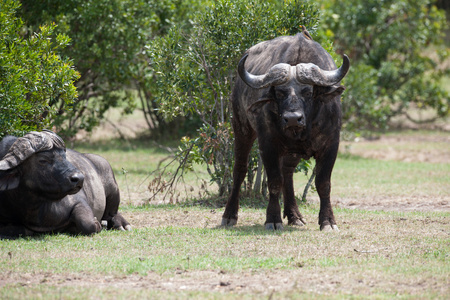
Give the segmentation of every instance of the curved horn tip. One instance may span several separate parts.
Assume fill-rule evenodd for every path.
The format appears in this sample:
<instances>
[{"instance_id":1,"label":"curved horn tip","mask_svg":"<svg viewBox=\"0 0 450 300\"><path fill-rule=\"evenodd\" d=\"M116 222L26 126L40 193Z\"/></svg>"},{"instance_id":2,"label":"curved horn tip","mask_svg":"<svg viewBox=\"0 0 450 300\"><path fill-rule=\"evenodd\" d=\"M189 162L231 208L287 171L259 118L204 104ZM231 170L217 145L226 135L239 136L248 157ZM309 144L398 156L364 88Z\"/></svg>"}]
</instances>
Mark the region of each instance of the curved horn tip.
<instances>
[{"instance_id":1,"label":"curved horn tip","mask_svg":"<svg viewBox=\"0 0 450 300\"><path fill-rule=\"evenodd\" d=\"M243 67L244 67L246 59L248 58L248 52L247 54L246 52L240 60L238 64L238 68Z\"/></svg>"},{"instance_id":2,"label":"curved horn tip","mask_svg":"<svg viewBox=\"0 0 450 300\"><path fill-rule=\"evenodd\" d=\"M351 65L350 64L350 62L349 57L345 54L343 54L343 64Z\"/></svg>"}]
</instances>

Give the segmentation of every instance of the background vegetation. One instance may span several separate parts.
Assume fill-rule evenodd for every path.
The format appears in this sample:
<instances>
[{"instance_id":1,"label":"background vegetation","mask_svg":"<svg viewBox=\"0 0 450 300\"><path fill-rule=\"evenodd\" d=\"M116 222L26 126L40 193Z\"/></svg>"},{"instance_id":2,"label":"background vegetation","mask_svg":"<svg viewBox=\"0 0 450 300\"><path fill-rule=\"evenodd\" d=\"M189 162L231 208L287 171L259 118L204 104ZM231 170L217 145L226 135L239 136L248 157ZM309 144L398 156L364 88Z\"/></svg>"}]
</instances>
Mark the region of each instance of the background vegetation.
<instances>
[{"instance_id":1,"label":"background vegetation","mask_svg":"<svg viewBox=\"0 0 450 300\"><path fill-rule=\"evenodd\" d=\"M236 63L244 49L259 41L283 34L294 34L302 24L334 57L339 65L341 53L350 54L352 67L344 83L347 87L343 100L345 132L353 136L363 131L387 130L392 119L400 115L413 119L410 111L423 111L427 117L415 121L448 117L449 97L448 48L443 35L448 25L443 12L431 1L399 0L395 1L329 0L316 1L158 0L135 1L54 0L50 1L0 0L0 137L9 134L21 135L27 131L53 127L70 143L75 133L92 129L104 120L106 111L112 108L128 113L137 110L144 112L148 129L144 138L128 141L122 139L74 144L78 151L99 153L111 163L121 190L121 211L136 229L130 232L104 231L92 237L60 235L43 235L26 239L0 240L0 298L12 299L185 298L229 299L282 298L447 298L449 293L449 193L448 132L393 132L392 141L412 134L411 141L399 149L410 155L417 152L423 162L383 161L352 155L354 149L365 155L375 150L384 154L397 148L389 141L375 149L373 144L343 144L333 174L333 205L341 233L323 235L316 224L319 208L317 195L311 194L300 209L309 223L303 229L288 227L282 233L264 231L265 203L249 193L243 193L239 225L230 230L217 228L226 198L217 196L227 192L232 157L230 152L233 135L229 125L230 115L228 99L234 80ZM247 190L254 190L258 169L258 156L255 148L249 168ZM175 182L171 180L183 170L196 170L175 180L182 183L171 192L166 192ZM154 146L156 140L171 139L165 146ZM304 175L297 172L295 182L306 183ZM448 10L448 4L441 0L435 3ZM303 191L299 184L296 195Z\"/></svg>"},{"instance_id":2,"label":"background vegetation","mask_svg":"<svg viewBox=\"0 0 450 300\"><path fill-rule=\"evenodd\" d=\"M296 34L302 25L314 31L317 26L319 15L319 9L308 2L300 1L286 1L282 5L276 1L236 1L220 0L193 19L193 26L188 32L181 26L174 26L167 35L153 41L149 46L149 53L154 73L158 74L155 79L156 83L155 95L161 112L166 118L171 119L181 116L186 117L194 116L200 119L202 124L193 137L183 137L179 155L181 169L189 168L194 163L205 164L213 182L218 185L220 197L230 191L232 179L233 153L233 134L231 128L231 106L229 100L236 76L236 64L245 50L256 43L282 35ZM262 169L258 167L258 152L254 149L248 175L248 184L250 188L260 194L261 180L253 187L254 177L261 177Z\"/></svg>"},{"instance_id":3,"label":"background vegetation","mask_svg":"<svg viewBox=\"0 0 450 300\"><path fill-rule=\"evenodd\" d=\"M445 31L448 26L444 12L433 5L433 1L376 1L354 0L336 1L325 1L327 7L324 11L321 27L327 37L335 41L334 46L338 53L347 53L352 60L352 70L346 78L347 91L343 106L345 129L351 131L364 129L369 130L386 129L392 118L401 115L416 123L433 122L436 118L448 116L450 109L449 91L442 86L442 78L450 75L450 70L444 61L449 58L449 48L445 41ZM412 109L424 111L429 110L433 112L430 118L415 119L410 113Z\"/></svg>"},{"instance_id":4,"label":"background vegetation","mask_svg":"<svg viewBox=\"0 0 450 300\"><path fill-rule=\"evenodd\" d=\"M282 35L296 34L302 25L340 62L334 51L350 54L353 68L345 80L347 88L343 103L345 131L351 135L366 130L385 129L393 117L401 115L418 122L409 112L411 108L418 110L433 110L429 120L449 116L450 96L441 84L450 71L443 63L450 53L443 37L447 24L444 11L438 9L431 1L400 1L324 0L320 2L293 0L282 1L230 0L208 1L204 0L124 1L115 0L23 1L4 0L2 47L2 98L0 110L1 135L20 134L29 130L52 127L67 139L82 129L90 131L102 121L107 110L118 106L127 114L136 109L142 110L153 138L164 137L183 138L178 154L179 172L175 175L180 176L195 163L205 164L213 182L218 185L220 195L227 194L231 185L233 135L230 124L231 113L228 99L236 76L235 67L242 53L253 44ZM264 192L263 172L256 147L252 153L246 186L257 193ZM306 171L313 166L311 162L302 162L297 171Z\"/></svg>"},{"instance_id":5,"label":"background vegetation","mask_svg":"<svg viewBox=\"0 0 450 300\"><path fill-rule=\"evenodd\" d=\"M169 153L144 141L129 146L119 141L75 145L82 152L94 152L106 158L112 165L121 189L122 200L120 210L134 228L131 232L105 231L90 237L60 234L39 236L23 239L0 241L0 299L128 299L132 298L173 299L187 298L206 299L326 299L358 298L446 299L449 289L450 220L448 206L450 175L450 163L386 161L360 157L345 153L340 154L333 175L333 203L339 203L334 210L341 232L332 234L320 232L317 222L319 204L315 193L300 209L309 224L302 228L287 226L283 232L271 232L264 229L265 204L246 197L242 198L239 224L232 229L218 228L224 208L215 200L215 194L201 197L193 191L191 200L176 204L159 204L160 198L148 202L148 190L142 179ZM190 174L185 179L188 184L196 188L202 180L208 180L208 174L204 171L199 178ZM438 141L446 137L445 133L427 132L408 132L413 136L431 136ZM423 144L414 140L408 144L409 153L415 150L423 151ZM442 150L445 143L426 143L433 148ZM305 182L304 176L296 174L295 182ZM394 134L394 138L406 135L402 132ZM120 172L124 167L128 173Z\"/></svg>"},{"instance_id":6,"label":"background vegetation","mask_svg":"<svg viewBox=\"0 0 450 300\"><path fill-rule=\"evenodd\" d=\"M126 114L136 109L136 93L148 101L153 101L145 77L150 75L147 71L149 62L145 59L146 45L156 36L163 35L176 23L181 26L190 20L190 13L196 12L202 1L170 0L131 1L115 0L63 0L45 1L21 0L22 6L19 12L26 24L26 34L31 36L40 24L50 24L54 21L58 26L56 30L71 37L73 42L60 53L64 56L70 57L81 76L75 83L78 93L78 97L69 108L64 102L55 103L59 113L54 123L60 133L69 138L81 129L92 130L104 117L104 113L110 108L121 107ZM154 110L154 106L149 106L145 111Z\"/></svg>"},{"instance_id":7,"label":"background vegetation","mask_svg":"<svg viewBox=\"0 0 450 300\"><path fill-rule=\"evenodd\" d=\"M31 130L41 129L50 126L57 114L57 110L54 106L55 103L60 102L69 107L76 99L77 93L74 83L79 77L79 73L75 71L71 61L67 58L63 58L58 54L70 43L70 38L63 34L55 34L56 25L52 23L38 28L28 37L23 36L24 23L21 18L16 15L17 11L20 6L18 2L13 0L0 1L0 138L7 134L22 135Z\"/></svg>"}]
</instances>

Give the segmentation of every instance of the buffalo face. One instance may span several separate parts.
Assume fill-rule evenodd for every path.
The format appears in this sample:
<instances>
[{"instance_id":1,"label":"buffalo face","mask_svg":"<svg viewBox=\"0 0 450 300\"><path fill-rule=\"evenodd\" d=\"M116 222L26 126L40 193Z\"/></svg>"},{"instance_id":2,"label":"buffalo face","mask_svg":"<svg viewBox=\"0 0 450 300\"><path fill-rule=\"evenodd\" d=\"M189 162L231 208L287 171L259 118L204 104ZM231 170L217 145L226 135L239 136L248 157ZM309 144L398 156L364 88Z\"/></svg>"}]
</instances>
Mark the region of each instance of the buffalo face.
<instances>
[{"instance_id":1,"label":"buffalo face","mask_svg":"<svg viewBox=\"0 0 450 300\"><path fill-rule=\"evenodd\" d=\"M0 161L0 191L11 190L18 189L22 191L27 191L37 195L39 199L46 201L56 201L61 199L70 194L74 194L80 191L83 186L84 176L75 166L66 159L66 149L64 143L61 138L51 131L44 131L42 132L31 132L20 138L17 138L8 151Z\"/></svg>"},{"instance_id":2,"label":"buffalo face","mask_svg":"<svg viewBox=\"0 0 450 300\"><path fill-rule=\"evenodd\" d=\"M248 108L249 110L262 105L270 103L274 103L271 110L277 117L276 122L284 135L295 140L304 140L306 137L305 130L308 125L308 117L316 101L325 102L341 94L344 88L338 84L343 79L347 73L349 68L349 61L348 57L344 55L342 65L339 69L330 71L320 69L317 65L310 63L302 63L292 66L288 64L282 63L272 66L266 74L260 75L254 75L249 73L245 68L244 64L249 54L245 54L239 63L238 68L238 72L242 80L250 87L256 89L270 88L265 94Z\"/></svg>"},{"instance_id":3,"label":"buffalo face","mask_svg":"<svg viewBox=\"0 0 450 300\"><path fill-rule=\"evenodd\" d=\"M313 90L310 85L302 84L284 84L279 86L271 87L269 93L271 97L269 101L274 102L275 111L274 109L275 122L281 130L282 133L287 137L291 139L298 140L298 139L303 140L305 137L305 131L308 121L308 116L312 107L312 100Z\"/></svg>"},{"instance_id":4,"label":"buffalo face","mask_svg":"<svg viewBox=\"0 0 450 300\"><path fill-rule=\"evenodd\" d=\"M54 149L41 152L35 154L29 158L21 165L20 170L22 174L21 179L21 184L23 185L29 190L49 200L59 200L67 195L74 194L80 191L83 185L84 179L84 175L69 162L66 158L66 152L62 149Z\"/></svg>"}]
</instances>

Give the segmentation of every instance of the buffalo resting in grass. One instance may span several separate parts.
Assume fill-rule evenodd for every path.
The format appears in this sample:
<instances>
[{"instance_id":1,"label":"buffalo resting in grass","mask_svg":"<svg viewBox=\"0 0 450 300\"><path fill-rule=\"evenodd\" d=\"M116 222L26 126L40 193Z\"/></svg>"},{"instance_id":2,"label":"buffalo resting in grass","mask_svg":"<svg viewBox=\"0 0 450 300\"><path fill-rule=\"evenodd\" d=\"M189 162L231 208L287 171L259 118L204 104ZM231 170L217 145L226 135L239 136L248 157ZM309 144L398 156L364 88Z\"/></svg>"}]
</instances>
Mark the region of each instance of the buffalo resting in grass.
<instances>
[{"instance_id":1,"label":"buffalo resting in grass","mask_svg":"<svg viewBox=\"0 0 450 300\"><path fill-rule=\"evenodd\" d=\"M129 230L131 226L118 212L120 200L119 190L111 167L107 161L99 156L91 154L82 154L66 148L62 139L50 130L41 132L31 132L20 138L9 136L0 141L0 237L16 237L30 235L37 233L62 232L87 235L99 232L102 228L100 221L107 221L107 229Z\"/></svg>"},{"instance_id":2,"label":"buffalo resting in grass","mask_svg":"<svg viewBox=\"0 0 450 300\"><path fill-rule=\"evenodd\" d=\"M279 196L283 192L284 206L284 217L287 217L289 225L304 225L305 221L299 210L294 196L293 173L300 160L314 157L316 162L316 174L315 185L320 198L319 226L321 230L338 230L330 201L330 178L337 155L340 137L341 121L341 95L345 88L339 84L349 70L349 59L344 54L342 67L337 68L329 53L313 40L304 27L302 32L294 36L284 36L259 43L246 51L238 66L238 77L231 97L233 112L232 124L235 136L234 152L235 160L233 175L233 187L222 220L222 226L231 226L237 224L239 204L239 191L247 171L248 157L254 141L258 138L259 148L268 179L269 199L265 225L266 229L283 229Z\"/></svg>"}]
</instances>

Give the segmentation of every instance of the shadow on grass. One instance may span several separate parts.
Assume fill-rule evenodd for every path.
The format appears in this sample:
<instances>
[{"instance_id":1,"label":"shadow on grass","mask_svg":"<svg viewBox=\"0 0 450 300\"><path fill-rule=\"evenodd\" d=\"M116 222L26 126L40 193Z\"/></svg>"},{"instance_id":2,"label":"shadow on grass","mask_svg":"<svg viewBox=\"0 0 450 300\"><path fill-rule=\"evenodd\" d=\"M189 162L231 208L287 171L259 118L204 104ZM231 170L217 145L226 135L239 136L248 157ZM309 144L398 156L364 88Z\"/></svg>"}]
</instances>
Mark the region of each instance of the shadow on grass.
<instances>
[{"instance_id":1,"label":"shadow on grass","mask_svg":"<svg viewBox=\"0 0 450 300\"><path fill-rule=\"evenodd\" d=\"M44 232L40 233L35 231L32 235L28 235L22 234L16 236L12 235L11 236L7 235L0 235L0 240L16 240L37 241L45 241L49 240L49 238L57 236L63 236L76 238L74 237L85 237L86 235L72 233L64 232Z\"/></svg>"},{"instance_id":2,"label":"shadow on grass","mask_svg":"<svg viewBox=\"0 0 450 300\"><path fill-rule=\"evenodd\" d=\"M196 206L203 207L211 209L222 208L226 206L228 198L228 196L209 195L200 199L195 199L187 200L183 203L179 203L180 206L185 206L189 207ZM250 193L245 191L240 193L243 195L239 197L239 207L243 208L266 209L269 202L266 196L260 195L250 195ZM300 208L308 204L305 202L297 199L297 202ZM282 199L280 196L280 200L282 203Z\"/></svg>"},{"instance_id":3,"label":"shadow on grass","mask_svg":"<svg viewBox=\"0 0 450 300\"><path fill-rule=\"evenodd\" d=\"M284 226L284 230L266 230L264 224L259 224L247 225L239 226L239 224L232 227L217 226L211 229L216 230L225 230L231 233L229 235L244 236L250 236L273 235L281 235L287 233L299 232L309 230L305 226L301 227L295 226Z\"/></svg>"},{"instance_id":4,"label":"shadow on grass","mask_svg":"<svg viewBox=\"0 0 450 300\"><path fill-rule=\"evenodd\" d=\"M169 210L183 208L191 208L195 207L214 210L215 209L220 209L225 207L227 202L227 196L210 195L199 199L194 198L192 199L188 199L182 202L174 203L153 204L151 203L135 206L134 205L130 206L123 205L120 209L127 210L146 210L154 208L157 209L167 209ZM245 196L240 197L239 206L241 210L241 208L250 209L261 209L265 210L268 204L268 200L263 196L251 197ZM297 199L297 203L300 209L311 209L315 208L313 204ZM283 206L282 199L280 199L280 203L281 207Z\"/></svg>"}]
</instances>

